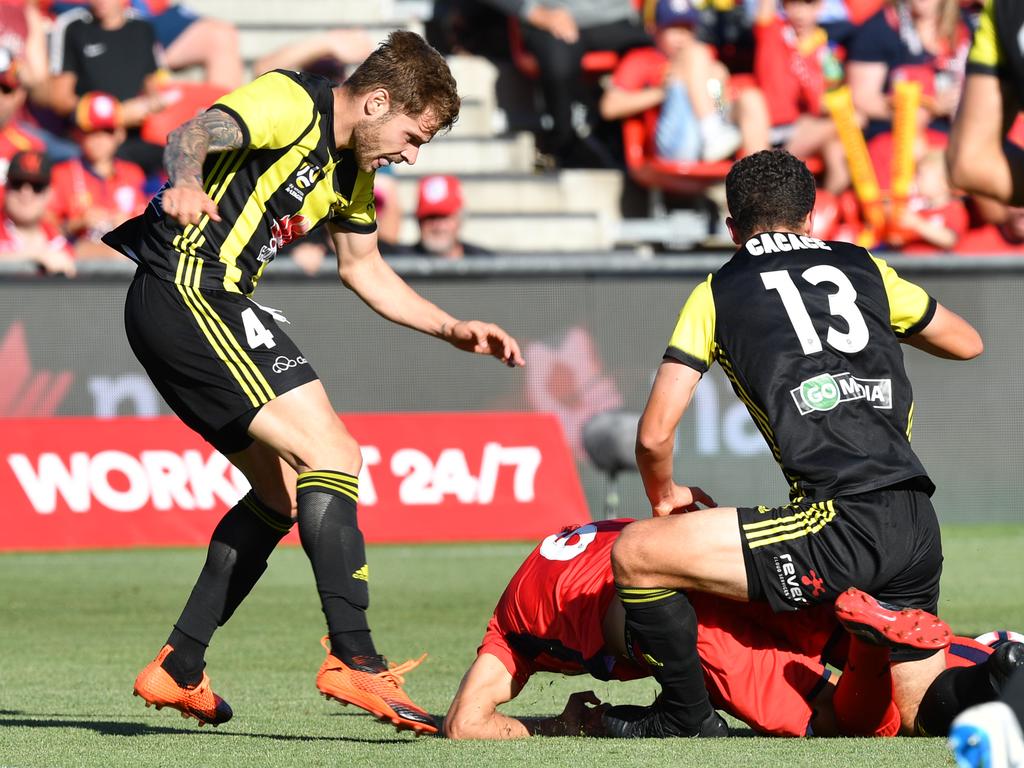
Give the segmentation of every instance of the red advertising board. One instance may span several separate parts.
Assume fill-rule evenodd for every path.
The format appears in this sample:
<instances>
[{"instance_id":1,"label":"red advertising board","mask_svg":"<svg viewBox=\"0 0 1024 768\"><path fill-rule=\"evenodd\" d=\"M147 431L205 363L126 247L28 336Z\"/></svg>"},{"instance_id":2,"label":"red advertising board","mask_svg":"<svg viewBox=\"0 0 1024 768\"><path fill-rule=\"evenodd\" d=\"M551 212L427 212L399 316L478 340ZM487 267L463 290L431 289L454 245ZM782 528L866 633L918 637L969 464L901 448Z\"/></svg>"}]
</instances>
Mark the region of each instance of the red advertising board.
<instances>
[{"instance_id":1,"label":"red advertising board","mask_svg":"<svg viewBox=\"0 0 1024 768\"><path fill-rule=\"evenodd\" d=\"M172 416L146 419L41 418L0 420L0 495L4 500L0 530L0 551L205 544L220 517L249 487L228 461ZM360 478L360 525L368 541L381 543L537 539L568 522L587 519L588 513L576 469L557 420L552 415L532 413L346 414L345 424L362 445L364 462Z\"/></svg>"}]
</instances>

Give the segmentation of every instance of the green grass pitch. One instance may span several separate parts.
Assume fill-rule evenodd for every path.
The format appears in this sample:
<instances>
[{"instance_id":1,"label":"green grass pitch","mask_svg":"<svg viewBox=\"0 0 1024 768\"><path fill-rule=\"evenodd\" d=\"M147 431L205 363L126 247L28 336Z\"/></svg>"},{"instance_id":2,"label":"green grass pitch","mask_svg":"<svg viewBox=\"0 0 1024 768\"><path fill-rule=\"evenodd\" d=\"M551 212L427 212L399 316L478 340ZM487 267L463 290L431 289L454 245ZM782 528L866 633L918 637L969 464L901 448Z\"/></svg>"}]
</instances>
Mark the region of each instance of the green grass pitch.
<instances>
[{"instance_id":1,"label":"green grass pitch","mask_svg":"<svg viewBox=\"0 0 1024 768\"><path fill-rule=\"evenodd\" d=\"M264 578L227 627L218 632L207 658L215 688L234 706L235 719L217 729L203 728L171 711L148 710L130 694L134 675L158 650L185 599L205 555L200 549L2 555L0 564L0 766L217 766L445 766L658 766L813 766L818 767L953 766L940 739L793 740L753 738L748 731L724 741L627 741L538 738L516 743L457 743L399 733L352 708L323 700L314 689L314 677L324 655L318 641L324 627L308 563L298 547L277 551ZM378 647L396 662L430 651L427 662L407 677L407 689L421 705L442 714L475 652L494 602L531 544L509 544L372 547L369 554L372 602L370 616ZM997 628L1024 629L1024 607L1019 594L1024 526L946 527L942 615L966 635ZM648 703L655 694L654 682L612 683L539 674L507 709L512 714L550 714L559 711L569 692L591 688L605 701Z\"/></svg>"}]
</instances>

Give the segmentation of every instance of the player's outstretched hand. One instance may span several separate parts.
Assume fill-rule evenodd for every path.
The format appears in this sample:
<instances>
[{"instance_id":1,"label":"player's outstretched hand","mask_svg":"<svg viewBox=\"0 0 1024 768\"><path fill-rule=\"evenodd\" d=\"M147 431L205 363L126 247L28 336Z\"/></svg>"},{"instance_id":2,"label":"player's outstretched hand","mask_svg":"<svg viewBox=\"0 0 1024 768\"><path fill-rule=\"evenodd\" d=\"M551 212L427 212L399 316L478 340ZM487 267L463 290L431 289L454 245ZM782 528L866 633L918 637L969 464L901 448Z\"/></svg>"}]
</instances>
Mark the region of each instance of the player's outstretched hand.
<instances>
[{"instance_id":1,"label":"player's outstretched hand","mask_svg":"<svg viewBox=\"0 0 1024 768\"><path fill-rule=\"evenodd\" d=\"M456 322L452 327L445 330L444 338L455 347L468 352L493 356L510 367L526 365L516 340L500 327L494 324L475 320Z\"/></svg>"},{"instance_id":2,"label":"player's outstretched hand","mask_svg":"<svg viewBox=\"0 0 1024 768\"><path fill-rule=\"evenodd\" d=\"M564 726L565 735L586 735L595 736L602 735L602 725L601 718L608 705L601 702L593 691L571 693L563 711L559 718Z\"/></svg>"},{"instance_id":3,"label":"player's outstretched hand","mask_svg":"<svg viewBox=\"0 0 1024 768\"><path fill-rule=\"evenodd\" d=\"M210 198L202 188L185 186L169 188L162 193L161 202L165 214L183 226L198 224L204 215L217 222L221 221L216 203Z\"/></svg>"},{"instance_id":4,"label":"player's outstretched hand","mask_svg":"<svg viewBox=\"0 0 1024 768\"><path fill-rule=\"evenodd\" d=\"M702 508L709 508L717 506L713 499L701 488L694 486L690 487L677 485L673 485L672 492L652 505L653 516L658 517L694 511Z\"/></svg>"}]
</instances>

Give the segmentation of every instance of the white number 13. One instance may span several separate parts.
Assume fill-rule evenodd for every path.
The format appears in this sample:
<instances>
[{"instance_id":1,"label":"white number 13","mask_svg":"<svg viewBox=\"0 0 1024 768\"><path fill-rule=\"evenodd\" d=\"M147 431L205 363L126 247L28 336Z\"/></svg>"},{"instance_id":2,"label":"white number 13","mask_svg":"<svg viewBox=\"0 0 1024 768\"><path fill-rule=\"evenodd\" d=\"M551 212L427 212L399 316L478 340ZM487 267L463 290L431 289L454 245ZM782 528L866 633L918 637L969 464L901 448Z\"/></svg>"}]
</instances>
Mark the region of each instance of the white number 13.
<instances>
[{"instance_id":1,"label":"white number 13","mask_svg":"<svg viewBox=\"0 0 1024 768\"><path fill-rule=\"evenodd\" d=\"M853 353L863 350L869 341L869 332L863 317L856 304L857 294L848 277L836 267L828 265L819 265L808 268L800 276L810 284L831 283L839 289L829 296L829 313L842 318L848 323L849 331L845 334L830 326L826 336L827 344L842 352ZM804 352L808 355L822 351L822 345L799 291L788 271L781 270L762 273L761 277L766 289L777 291Z\"/></svg>"}]
</instances>

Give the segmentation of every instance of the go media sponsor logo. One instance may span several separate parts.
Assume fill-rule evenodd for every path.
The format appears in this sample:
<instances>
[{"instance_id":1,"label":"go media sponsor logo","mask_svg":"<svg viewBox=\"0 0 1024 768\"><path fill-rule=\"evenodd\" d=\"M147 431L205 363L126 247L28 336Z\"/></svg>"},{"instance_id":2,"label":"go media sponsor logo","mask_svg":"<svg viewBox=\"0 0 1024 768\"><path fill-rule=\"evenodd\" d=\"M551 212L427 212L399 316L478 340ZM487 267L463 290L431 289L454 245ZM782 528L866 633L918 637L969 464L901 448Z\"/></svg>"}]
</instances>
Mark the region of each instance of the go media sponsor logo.
<instances>
[{"instance_id":1,"label":"go media sponsor logo","mask_svg":"<svg viewBox=\"0 0 1024 768\"><path fill-rule=\"evenodd\" d=\"M876 409L892 409L892 386L891 379L862 379L845 372L837 374L822 374L806 380L798 387L791 390L791 394L801 415L806 415L814 411L830 411L842 403L860 400L865 400Z\"/></svg>"},{"instance_id":2,"label":"go media sponsor logo","mask_svg":"<svg viewBox=\"0 0 1024 768\"><path fill-rule=\"evenodd\" d=\"M33 458L23 453L9 453L6 461L36 514L51 515L65 507L73 513L85 513L97 507L125 514L152 507L157 510L210 510L217 506L232 506L250 488L244 477L221 453L189 449L181 451L168 450L73 452L66 459L55 452L42 452ZM437 505L454 502L485 505L494 502L501 478L510 478L513 500L527 505L536 499L535 478L543 456L537 446L506 446L488 442L484 447L478 474L471 471L463 448L446 448L434 459L415 447L394 450L386 464L378 446L363 446L364 465L359 477L361 506L379 504L382 486L391 490L396 483L399 503L411 506Z\"/></svg>"}]
</instances>

